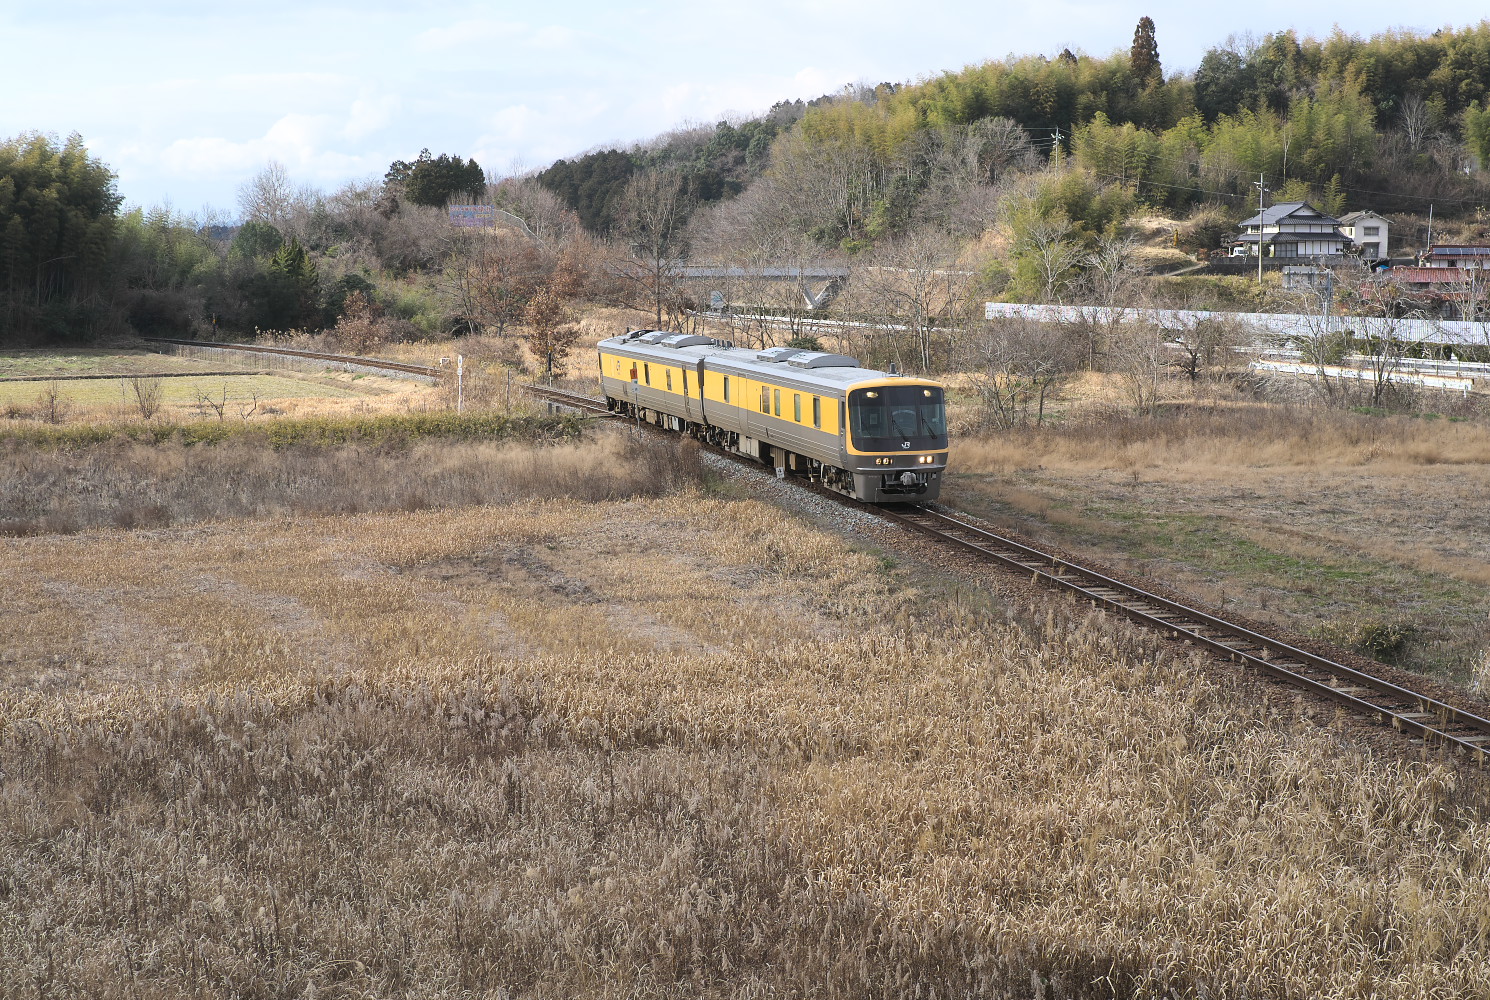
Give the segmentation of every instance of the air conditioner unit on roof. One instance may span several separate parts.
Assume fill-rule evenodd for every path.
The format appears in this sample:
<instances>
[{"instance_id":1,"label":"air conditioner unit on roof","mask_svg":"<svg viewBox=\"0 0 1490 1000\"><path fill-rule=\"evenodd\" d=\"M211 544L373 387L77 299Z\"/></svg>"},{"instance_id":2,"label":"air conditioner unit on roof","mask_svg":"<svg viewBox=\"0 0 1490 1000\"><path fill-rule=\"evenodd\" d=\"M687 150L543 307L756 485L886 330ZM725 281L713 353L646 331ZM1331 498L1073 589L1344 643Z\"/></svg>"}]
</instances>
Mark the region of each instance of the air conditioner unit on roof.
<instances>
[{"instance_id":1,"label":"air conditioner unit on roof","mask_svg":"<svg viewBox=\"0 0 1490 1000\"><path fill-rule=\"evenodd\" d=\"M848 367L853 368L860 367L857 359L839 354L820 352L796 352L786 359L788 364L794 367L809 369L833 367Z\"/></svg>"}]
</instances>

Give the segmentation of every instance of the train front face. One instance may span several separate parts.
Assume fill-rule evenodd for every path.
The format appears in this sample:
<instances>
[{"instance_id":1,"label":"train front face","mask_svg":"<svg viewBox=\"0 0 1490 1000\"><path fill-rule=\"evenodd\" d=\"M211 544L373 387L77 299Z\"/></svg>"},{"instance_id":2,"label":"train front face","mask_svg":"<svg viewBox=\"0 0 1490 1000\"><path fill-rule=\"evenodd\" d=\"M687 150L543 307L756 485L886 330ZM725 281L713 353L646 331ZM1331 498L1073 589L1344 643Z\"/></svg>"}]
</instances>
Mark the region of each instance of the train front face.
<instances>
[{"instance_id":1,"label":"train front face","mask_svg":"<svg viewBox=\"0 0 1490 1000\"><path fill-rule=\"evenodd\" d=\"M855 494L859 499L881 503L934 501L939 494L948 458L948 440L943 387L935 383L905 379L896 379L852 387L847 396L848 434L845 441L847 468L853 473Z\"/></svg>"}]
</instances>

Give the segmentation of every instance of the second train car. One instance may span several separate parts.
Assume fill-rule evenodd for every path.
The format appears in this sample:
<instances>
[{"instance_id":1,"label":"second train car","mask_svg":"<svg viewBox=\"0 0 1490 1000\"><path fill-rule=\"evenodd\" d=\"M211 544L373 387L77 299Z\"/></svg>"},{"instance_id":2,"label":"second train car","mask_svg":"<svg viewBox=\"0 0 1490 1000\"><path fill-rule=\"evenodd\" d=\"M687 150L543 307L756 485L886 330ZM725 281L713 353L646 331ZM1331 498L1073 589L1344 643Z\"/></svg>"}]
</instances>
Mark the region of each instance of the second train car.
<instances>
[{"instance_id":1,"label":"second train car","mask_svg":"<svg viewBox=\"0 0 1490 1000\"><path fill-rule=\"evenodd\" d=\"M874 504L934 500L939 494L948 456L944 387L938 382L860 367L855 359L837 354L780 347L758 350L737 348L705 336L659 331L634 331L598 343L601 383L609 408L696 437L774 467L779 475L794 474L809 477L836 491Z\"/></svg>"}]
</instances>

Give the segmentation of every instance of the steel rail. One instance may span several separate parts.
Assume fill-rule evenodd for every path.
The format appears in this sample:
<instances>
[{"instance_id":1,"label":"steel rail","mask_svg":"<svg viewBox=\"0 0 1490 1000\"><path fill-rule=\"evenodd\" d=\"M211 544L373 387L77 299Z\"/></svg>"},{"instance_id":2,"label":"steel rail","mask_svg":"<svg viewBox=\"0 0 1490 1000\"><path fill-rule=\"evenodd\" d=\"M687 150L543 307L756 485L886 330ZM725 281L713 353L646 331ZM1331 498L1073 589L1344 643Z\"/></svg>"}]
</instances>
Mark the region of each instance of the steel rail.
<instances>
[{"instance_id":1,"label":"steel rail","mask_svg":"<svg viewBox=\"0 0 1490 1000\"><path fill-rule=\"evenodd\" d=\"M972 551L1146 625L1193 642L1427 740L1436 740L1474 752L1482 763L1490 738L1490 720L1225 620L995 534L954 515L924 505L905 511L882 509L878 512L888 519Z\"/></svg>"},{"instance_id":2,"label":"steel rail","mask_svg":"<svg viewBox=\"0 0 1490 1000\"><path fill-rule=\"evenodd\" d=\"M519 383L519 388L534 395L577 409L603 416L618 416L607 407L604 401L578 392L532 383Z\"/></svg>"},{"instance_id":3,"label":"steel rail","mask_svg":"<svg viewBox=\"0 0 1490 1000\"><path fill-rule=\"evenodd\" d=\"M819 487L819 493L975 553L1159 631L1184 639L1413 735L1470 752L1483 764L1490 739L1490 720L1390 682L1121 581L1005 537L932 505L916 505L904 510L863 503ZM604 401L566 390L524 383L523 389L582 409L608 413ZM748 464L750 460L721 450L724 455Z\"/></svg>"},{"instance_id":4,"label":"steel rail","mask_svg":"<svg viewBox=\"0 0 1490 1000\"><path fill-rule=\"evenodd\" d=\"M141 338L147 342L283 356L353 365L369 368L403 372L438 379L447 374L443 368L417 365L380 359L257 345L219 343L163 338Z\"/></svg>"}]
</instances>

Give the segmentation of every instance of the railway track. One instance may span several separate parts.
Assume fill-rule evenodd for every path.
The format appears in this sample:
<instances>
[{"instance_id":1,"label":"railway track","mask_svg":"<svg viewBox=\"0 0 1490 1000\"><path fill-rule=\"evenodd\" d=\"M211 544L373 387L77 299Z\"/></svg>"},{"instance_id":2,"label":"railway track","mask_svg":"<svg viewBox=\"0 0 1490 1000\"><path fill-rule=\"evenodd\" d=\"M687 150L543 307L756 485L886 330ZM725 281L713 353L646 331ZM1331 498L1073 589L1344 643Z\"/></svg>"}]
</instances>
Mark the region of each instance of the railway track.
<instances>
[{"instance_id":1,"label":"railway track","mask_svg":"<svg viewBox=\"0 0 1490 1000\"><path fill-rule=\"evenodd\" d=\"M530 394L557 403L575 408L587 413L603 416L617 416L609 410L604 401L573 391L532 383L522 383L519 387Z\"/></svg>"},{"instance_id":2,"label":"railway track","mask_svg":"<svg viewBox=\"0 0 1490 1000\"><path fill-rule=\"evenodd\" d=\"M1471 752L1482 764L1490 747L1490 720L1302 649L991 532L940 505L911 505L901 511L863 504L824 489L821 494L873 512L889 520L1061 590L1152 628L1205 648L1430 743ZM440 378L442 369L376 359L248 345L220 345L229 349L350 364ZM528 383L520 387L534 396L597 415L613 416L603 401L574 391ZM154 342L203 347L201 342L148 338Z\"/></svg>"},{"instance_id":3,"label":"railway track","mask_svg":"<svg viewBox=\"0 0 1490 1000\"><path fill-rule=\"evenodd\" d=\"M938 505L921 505L902 510L881 509L877 512L887 519L963 549L1152 628L1210 650L1431 743L1471 752L1482 764L1490 742L1490 721L1467 711L1185 605L1091 570L989 531Z\"/></svg>"},{"instance_id":4,"label":"railway track","mask_svg":"<svg viewBox=\"0 0 1490 1000\"><path fill-rule=\"evenodd\" d=\"M1154 629L1207 649L1428 742L1469 752L1482 763L1490 746L1490 721L1473 713L1259 633L1251 629L1147 591L995 533L939 505L908 505L904 510L867 505L822 488L820 494L849 504L1015 571ZM530 393L593 413L608 414L603 401L574 392L535 385L523 385Z\"/></svg>"},{"instance_id":5,"label":"railway track","mask_svg":"<svg viewBox=\"0 0 1490 1000\"><path fill-rule=\"evenodd\" d=\"M400 372L438 379L447 373L444 368L416 365L375 358L370 358L256 345L218 343L162 338L141 338L149 342L201 348L218 349L278 356L284 356Z\"/></svg>"}]
</instances>

